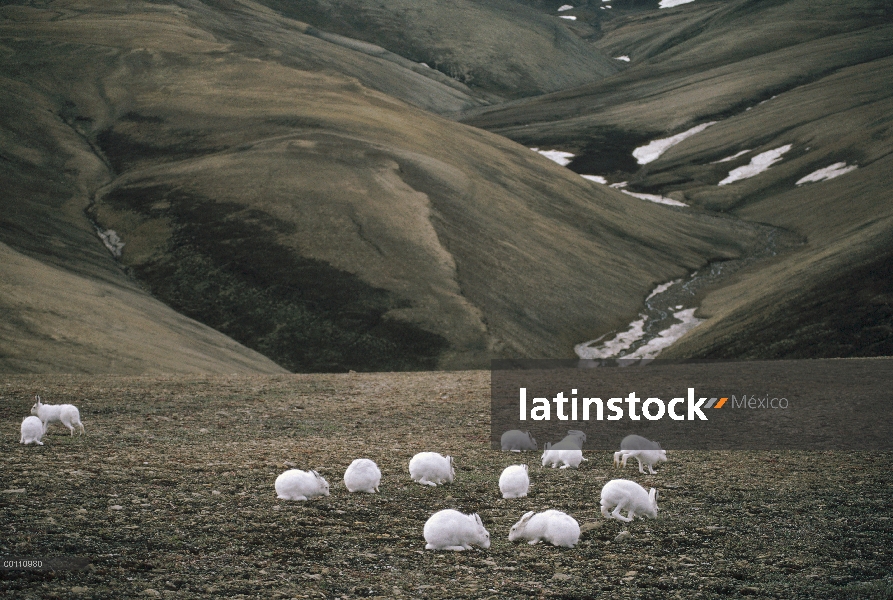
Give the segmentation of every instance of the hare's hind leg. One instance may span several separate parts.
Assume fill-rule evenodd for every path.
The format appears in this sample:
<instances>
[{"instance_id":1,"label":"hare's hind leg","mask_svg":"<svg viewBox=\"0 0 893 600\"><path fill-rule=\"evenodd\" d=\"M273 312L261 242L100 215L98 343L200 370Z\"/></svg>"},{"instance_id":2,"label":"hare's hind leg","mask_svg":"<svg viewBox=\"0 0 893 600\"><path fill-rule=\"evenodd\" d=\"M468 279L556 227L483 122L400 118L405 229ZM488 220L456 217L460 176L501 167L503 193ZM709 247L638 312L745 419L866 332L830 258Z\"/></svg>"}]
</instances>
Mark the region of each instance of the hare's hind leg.
<instances>
[{"instance_id":1,"label":"hare's hind leg","mask_svg":"<svg viewBox=\"0 0 893 600\"><path fill-rule=\"evenodd\" d=\"M616 519L621 521L628 522L632 521L632 518L628 517L623 517L620 513L621 507L618 503L618 505L611 514L612 517ZM631 511L628 511L628 515L631 514Z\"/></svg>"}]
</instances>

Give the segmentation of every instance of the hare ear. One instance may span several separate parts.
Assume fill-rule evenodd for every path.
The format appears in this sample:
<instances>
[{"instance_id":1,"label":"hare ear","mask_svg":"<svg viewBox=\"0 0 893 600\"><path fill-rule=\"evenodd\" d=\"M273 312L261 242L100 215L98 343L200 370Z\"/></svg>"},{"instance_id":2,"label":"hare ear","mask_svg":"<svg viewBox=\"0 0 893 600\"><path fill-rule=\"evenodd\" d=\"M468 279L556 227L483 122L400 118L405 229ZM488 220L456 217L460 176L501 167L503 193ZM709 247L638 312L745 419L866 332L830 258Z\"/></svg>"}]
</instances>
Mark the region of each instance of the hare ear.
<instances>
[{"instance_id":1,"label":"hare ear","mask_svg":"<svg viewBox=\"0 0 893 600\"><path fill-rule=\"evenodd\" d=\"M519 522L523 524L529 522L532 517L535 513L535 511L529 511L523 515Z\"/></svg>"},{"instance_id":2,"label":"hare ear","mask_svg":"<svg viewBox=\"0 0 893 600\"><path fill-rule=\"evenodd\" d=\"M653 504L655 501L656 503L658 490L655 488L650 488L649 496L650 500Z\"/></svg>"},{"instance_id":3,"label":"hare ear","mask_svg":"<svg viewBox=\"0 0 893 600\"><path fill-rule=\"evenodd\" d=\"M523 467L526 473L527 471L528 473L529 469L527 464L524 464Z\"/></svg>"},{"instance_id":4,"label":"hare ear","mask_svg":"<svg viewBox=\"0 0 893 600\"><path fill-rule=\"evenodd\" d=\"M478 513L474 513L474 515L473 515L475 519L477 524L482 527L483 527L482 519Z\"/></svg>"}]
</instances>

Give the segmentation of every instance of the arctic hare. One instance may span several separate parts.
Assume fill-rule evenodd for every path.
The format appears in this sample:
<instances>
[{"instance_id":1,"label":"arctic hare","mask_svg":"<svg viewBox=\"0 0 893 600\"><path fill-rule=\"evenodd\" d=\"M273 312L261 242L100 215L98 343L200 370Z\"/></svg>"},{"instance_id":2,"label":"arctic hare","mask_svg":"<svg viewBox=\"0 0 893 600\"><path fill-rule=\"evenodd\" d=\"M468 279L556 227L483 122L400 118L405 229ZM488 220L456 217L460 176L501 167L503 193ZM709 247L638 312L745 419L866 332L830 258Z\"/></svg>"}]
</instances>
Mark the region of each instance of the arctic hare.
<instances>
[{"instance_id":1,"label":"arctic hare","mask_svg":"<svg viewBox=\"0 0 893 600\"><path fill-rule=\"evenodd\" d=\"M576 445L576 441L567 441L563 440L553 446L551 443L546 443L542 457L542 464L544 467L548 465L554 468L562 463L561 470L570 467L577 468L582 461L588 461L583 457L582 450Z\"/></svg>"},{"instance_id":2,"label":"arctic hare","mask_svg":"<svg viewBox=\"0 0 893 600\"><path fill-rule=\"evenodd\" d=\"M452 483L455 475L455 471L452 458L449 456L444 457L438 453L432 452L423 452L415 454L409 463L409 470L412 479L418 483L430 486L435 486L445 483Z\"/></svg>"},{"instance_id":3,"label":"arctic hare","mask_svg":"<svg viewBox=\"0 0 893 600\"><path fill-rule=\"evenodd\" d=\"M80 420L79 412L76 406L70 404L54 405L43 404L39 396L35 396L37 401L33 406L30 413L37 416L43 422L45 427L54 422L60 422L68 428L73 436L75 426L79 428L79 434L84 434L84 427Z\"/></svg>"},{"instance_id":4,"label":"arctic hare","mask_svg":"<svg viewBox=\"0 0 893 600\"><path fill-rule=\"evenodd\" d=\"M329 495L329 484L316 470L306 471L291 469L280 474L275 481L275 488L278 499L303 501L313 497Z\"/></svg>"},{"instance_id":5,"label":"arctic hare","mask_svg":"<svg viewBox=\"0 0 893 600\"><path fill-rule=\"evenodd\" d=\"M478 514L467 515L452 509L446 509L433 514L425 523L423 533L427 543L425 548L431 550L452 550L459 551L471 549L472 544L488 550L490 546L490 537Z\"/></svg>"},{"instance_id":6,"label":"arctic hare","mask_svg":"<svg viewBox=\"0 0 893 600\"><path fill-rule=\"evenodd\" d=\"M499 488L504 498L519 498L526 497L529 489L530 482L527 464L521 465L513 465L505 468L502 473L499 480Z\"/></svg>"},{"instance_id":7,"label":"arctic hare","mask_svg":"<svg viewBox=\"0 0 893 600\"><path fill-rule=\"evenodd\" d=\"M652 487L648 493L641 485L629 480L617 479L610 481L604 485L601 491L601 513L607 518L612 518L627 522L631 522L637 515L657 518L658 509L657 504L657 490ZM621 509L627 511L627 517L623 517L620 513ZM612 513L607 512L612 507L615 507Z\"/></svg>"},{"instance_id":8,"label":"arctic hare","mask_svg":"<svg viewBox=\"0 0 893 600\"><path fill-rule=\"evenodd\" d=\"M25 417L21 425L21 434L20 443L28 445L34 443L38 445L45 445L40 441L45 432L45 425L38 417L34 416Z\"/></svg>"},{"instance_id":9,"label":"arctic hare","mask_svg":"<svg viewBox=\"0 0 893 600\"><path fill-rule=\"evenodd\" d=\"M628 435L621 442L621 449L614 453L614 465L625 468L628 458L635 458L639 464L639 472L644 474L643 466L647 464L649 473L653 475L657 473L653 470L653 465L659 462L664 462L667 460L666 451L660 448L660 444L637 435Z\"/></svg>"},{"instance_id":10,"label":"arctic hare","mask_svg":"<svg viewBox=\"0 0 893 600\"><path fill-rule=\"evenodd\" d=\"M374 493L379 491L379 486L381 478L381 472L375 462L369 459L361 458L353 461L346 470L344 476L344 483L349 492L361 492Z\"/></svg>"},{"instance_id":11,"label":"arctic hare","mask_svg":"<svg viewBox=\"0 0 893 600\"><path fill-rule=\"evenodd\" d=\"M509 430L502 434L501 439L501 445L502 451L520 452L524 450L537 450L537 443L529 431L525 432L518 430Z\"/></svg>"},{"instance_id":12,"label":"arctic hare","mask_svg":"<svg viewBox=\"0 0 893 600\"><path fill-rule=\"evenodd\" d=\"M528 512L511 528L509 535L509 541L527 540L531 546L545 540L556 546L573 547L579 540L581 531L578 522L571 516L563 512L555 510L548 510L540 513Z\"/></svg>"}]
</instances>

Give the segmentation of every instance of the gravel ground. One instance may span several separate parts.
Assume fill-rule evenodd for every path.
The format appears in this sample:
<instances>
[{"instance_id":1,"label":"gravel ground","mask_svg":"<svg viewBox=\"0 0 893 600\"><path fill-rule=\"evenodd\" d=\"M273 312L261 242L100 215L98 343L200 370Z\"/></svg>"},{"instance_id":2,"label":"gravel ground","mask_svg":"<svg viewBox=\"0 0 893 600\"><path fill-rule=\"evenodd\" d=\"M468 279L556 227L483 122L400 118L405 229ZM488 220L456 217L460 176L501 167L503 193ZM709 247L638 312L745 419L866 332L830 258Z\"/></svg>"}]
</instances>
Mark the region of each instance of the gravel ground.
<instances>
[{"instance_id":1,"label":"gravel ground","mask_svg":"<svg viewBox=\"0 0 893 600\"><path fill-rule=\"evenodd\" d=\"M893 598L893 511L889 454L830 452L671 452L654 476L639 474L633 463L622 474L614 469L610 452L590 452L579 470L541 469L538 453L508 454L489 449L489 372L440 372L423 373L184 378L5 376L0 382L2 421L0 485L0 556L37 558L81 556L90 560L85 570L0 571L0 596L24 599L158 597L331 598L348 597L461 598L512 597L703 598L737 596L784 598ZM425 551L422 528L429 515L444 507L480 513L493 541L490 550L439 552ZM510 543L507 530L526 510L563 509L579 521L584 534L573 549ZM602 518L597 505L602 484L620 475L659 490L660 518L626 524ZM38 393L49 403L75 403L80 409L87 435L71 437L61 425L52 425L43 447L18 445L20 424ZM292 467L318 470L331 484L331 496L304 502L277 501L272 485L279 472ZM453 455L458 469L454 484L432 488L411 483L407 467L410 456L425 449ZM345 467L356 457L373 458L384 472L380 494L348 494L342 480ZM520 462L530 464L532 487L527 499L502 500L496 483L502 468Z\"/></svg>"}]
</instances>

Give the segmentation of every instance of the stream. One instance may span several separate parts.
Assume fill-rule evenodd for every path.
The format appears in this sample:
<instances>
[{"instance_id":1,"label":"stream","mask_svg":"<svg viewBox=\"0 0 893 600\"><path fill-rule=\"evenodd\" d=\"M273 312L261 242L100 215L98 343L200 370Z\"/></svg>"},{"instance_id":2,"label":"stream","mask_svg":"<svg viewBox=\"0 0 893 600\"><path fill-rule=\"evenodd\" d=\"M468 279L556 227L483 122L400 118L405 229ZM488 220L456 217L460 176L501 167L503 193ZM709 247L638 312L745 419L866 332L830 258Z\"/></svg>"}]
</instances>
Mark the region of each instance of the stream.
<instances>
[{"instance_id":1,"label":"stream","mask_svg":"<svg viewBox=\"0 0 893 600\"><path fill-rule=\"evenodd\" d=\"M704 320L693 316L698 307L696 300L700 292L727 279L744 268L757 262L777 255L780 249L793 246L792 236L775 227L749 223L763 238L760 250L738 259L715 261L685 277L657 285L645 300L645 308L626 329L609 333L597 338L577 345L573 348L580 359L652 359Z\"/></svg>"}]
</instances>

